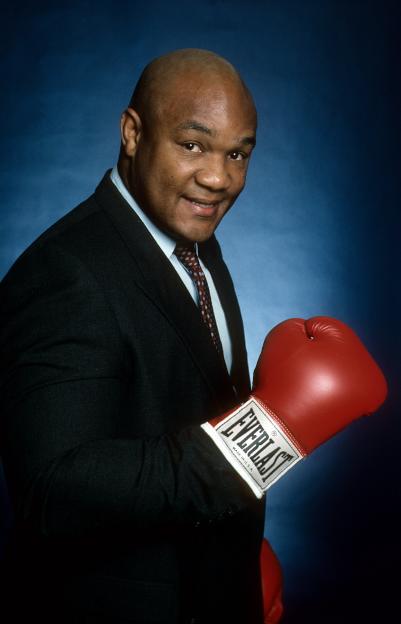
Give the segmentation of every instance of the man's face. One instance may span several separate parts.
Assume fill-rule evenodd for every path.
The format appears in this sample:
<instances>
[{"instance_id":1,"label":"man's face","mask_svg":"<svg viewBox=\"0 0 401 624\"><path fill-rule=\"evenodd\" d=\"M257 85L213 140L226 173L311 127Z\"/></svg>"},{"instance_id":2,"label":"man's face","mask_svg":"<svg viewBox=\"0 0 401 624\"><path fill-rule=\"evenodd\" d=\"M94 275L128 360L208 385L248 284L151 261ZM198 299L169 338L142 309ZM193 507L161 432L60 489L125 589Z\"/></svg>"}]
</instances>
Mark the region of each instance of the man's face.
<instances>
[{"instance_id":1,"label":"man's face","mask_svg":"<svg viewBox=\"0 0 401 624\"><path fill-rule=\"evenodd\" d=\"M249 97L239 84L231 79L206 79L191 74L176 80L149 122L142 125L134 155L131 159L127 177L129 189L140 206L159 227L178 240L197 241L201 242L208 239L244 187L249 159L255 142L256 116L253 105Z\"/></svg>"}]
</instances>

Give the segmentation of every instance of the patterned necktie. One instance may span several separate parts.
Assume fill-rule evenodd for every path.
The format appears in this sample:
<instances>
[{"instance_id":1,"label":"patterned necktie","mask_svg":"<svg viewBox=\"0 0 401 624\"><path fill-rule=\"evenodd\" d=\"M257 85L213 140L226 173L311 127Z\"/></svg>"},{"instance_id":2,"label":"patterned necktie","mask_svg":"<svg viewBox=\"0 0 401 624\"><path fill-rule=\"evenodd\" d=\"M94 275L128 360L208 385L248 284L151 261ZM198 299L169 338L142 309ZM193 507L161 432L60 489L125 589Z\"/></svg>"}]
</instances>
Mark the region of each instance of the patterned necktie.
<instances>
[{"instance_id":1,"label":"patterned necktie","mask_svg":"<svg viewBox=\"0 0 401 624\"><path fill-rule=\"evenodd\" d=\"M193 245L184 245L177 242L174 253L188 271L195 286L198 293L199 307L203 321L207 326L213 342L218 352L222 355L223 351L221 342L214 313L209 289L206 278L201 266Z\"/></svg>"}]
</instances>

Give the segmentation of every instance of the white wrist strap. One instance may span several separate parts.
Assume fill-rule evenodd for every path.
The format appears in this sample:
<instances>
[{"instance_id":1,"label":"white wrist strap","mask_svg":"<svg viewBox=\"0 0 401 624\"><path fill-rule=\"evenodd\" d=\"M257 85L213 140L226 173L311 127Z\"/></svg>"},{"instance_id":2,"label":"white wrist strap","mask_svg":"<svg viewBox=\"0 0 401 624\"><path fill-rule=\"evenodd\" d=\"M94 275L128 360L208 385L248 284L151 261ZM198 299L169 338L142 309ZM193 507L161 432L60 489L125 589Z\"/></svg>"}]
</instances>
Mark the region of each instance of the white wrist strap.
<instances>
[{"instance_id":1,"label":"white wrist strap","mask_svg":"<svg viewBox=\"0 0 401 624\"><path fill-rule=\"evenodd\" d=\"M207 422L200 425L212 439L230 463L247 483L257 497L261 498L267 489L296 463L302 459L304 455L259 401L252 397L225 418L215 427Z\"/></svg>"}]
</instances>

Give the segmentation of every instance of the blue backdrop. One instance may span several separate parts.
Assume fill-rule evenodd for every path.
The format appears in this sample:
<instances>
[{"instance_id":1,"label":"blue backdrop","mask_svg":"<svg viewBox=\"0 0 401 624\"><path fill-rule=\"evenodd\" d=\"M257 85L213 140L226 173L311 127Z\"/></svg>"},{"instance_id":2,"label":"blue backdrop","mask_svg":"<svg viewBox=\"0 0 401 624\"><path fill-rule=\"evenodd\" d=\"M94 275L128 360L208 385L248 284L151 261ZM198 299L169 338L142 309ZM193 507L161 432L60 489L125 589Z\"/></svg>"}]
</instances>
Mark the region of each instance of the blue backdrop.
<instances>
[{"instance_id":1,"label":"blue backdrop","mask_svg":"<svg viewBox=\"0 0 401 624\"><path fill-rule=\"evenodd\" d=\"M266 333L276 323L288 317L322 314L338 317L353 326L380 363L390 382L390 396L381 412L359 421L322 447L273 487L267 497L266 533L281 560L285 576L286 622L384 622L396 615L395 577L400 561L398 530L400 522L398 379L401 371L396 355L399 349L397 272L400 241L399 192L399 1L264 1L215 0L192 2L100 0L96 3L67 1L6 4L1 14L3 28L0 60L3 76L0 123L2 127L0 276L4 274L16 257L46 227L91 193L104 171L116 162L119 142L119 117L143 65L155 56L179 47L204 47L224 55L238 67L253 92L259 112L259 136L245 191L217 231L237 288L245 322L251 371ZM1 542L11 521L4 481L1 498Z\"/></svg>"}]
</instances>

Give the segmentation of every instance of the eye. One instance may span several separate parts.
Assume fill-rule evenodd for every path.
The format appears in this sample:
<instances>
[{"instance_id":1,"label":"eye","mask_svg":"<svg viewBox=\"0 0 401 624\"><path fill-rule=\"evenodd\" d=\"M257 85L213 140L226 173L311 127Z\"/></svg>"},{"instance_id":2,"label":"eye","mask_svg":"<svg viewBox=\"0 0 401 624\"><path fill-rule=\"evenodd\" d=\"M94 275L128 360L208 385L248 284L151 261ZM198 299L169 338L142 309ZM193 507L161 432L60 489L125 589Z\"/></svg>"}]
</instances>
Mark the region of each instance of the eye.
<instances>
[{"instance_id":1,"label":"eye","mask_svg":"<svg viewBox=\"0 0 401 624\"><path fill-rule=\"evenodd\" d=\"M195 143L189 142L187 142L183 144L183 145L186 150L197 153L201 152L201 149L199 145Z\"/></svg>"},{"instance_id":2,"label":"eye","mask_svg":"<svg viewBox=\"0 0 401 624\"><path fill-rule=\"evenodd\" d=\"M238 161L245 160L247 157L248 159L248 154L241 152L234 151L229 154L229 158L232 160Z\"/></svg>"}]
</instances>

